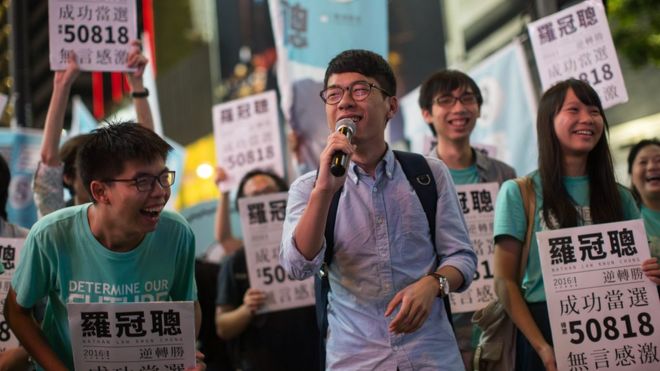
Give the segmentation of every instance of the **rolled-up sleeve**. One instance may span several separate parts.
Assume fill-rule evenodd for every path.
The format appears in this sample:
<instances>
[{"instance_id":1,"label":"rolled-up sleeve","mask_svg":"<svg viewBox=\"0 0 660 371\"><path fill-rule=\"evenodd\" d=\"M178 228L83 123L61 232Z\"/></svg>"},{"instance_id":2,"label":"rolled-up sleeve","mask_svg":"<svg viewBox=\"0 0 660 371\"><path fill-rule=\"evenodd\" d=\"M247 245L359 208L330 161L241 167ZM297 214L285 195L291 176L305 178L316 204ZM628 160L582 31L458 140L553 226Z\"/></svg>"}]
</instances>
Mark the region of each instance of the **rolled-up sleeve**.
<instances>
[{"instance_id":1,"label":"rolled-up sleeve","mask_svg":"<svg viewBox=\"0 0 660 371\"><path fill-rule=\"evenodd\" d=\"M440 267L447 266L452 266L462 273L464 280L462 286L457 289L458 292L464 291L472 282L477 263L477 258L471 243L467 227L457 195L456 190L446 165L437 159L427 158L432 171L435 177L438 195L436 215L435 238L435 244L437 253L440 258Z\"/></svg>"},{"instance_id":2,"label":"rolled-up sleeve","mask_svg":"<svg viewBox=\"0 0 660 371\"><path fill-rule=\"evenodd\" d=\"M305 174L299 178L291 185L288 196L286 215L283 227L280 249L280 262L287 272L296 279L302 280L311 276L319 270L322 264L325 251L325 237L323 240L323 245L321 250L312 260L308 260L301 254L296 245L293 237L297 226L307 205L314 185L315 177L315 171Z\"/></svg>"}]
</instances>

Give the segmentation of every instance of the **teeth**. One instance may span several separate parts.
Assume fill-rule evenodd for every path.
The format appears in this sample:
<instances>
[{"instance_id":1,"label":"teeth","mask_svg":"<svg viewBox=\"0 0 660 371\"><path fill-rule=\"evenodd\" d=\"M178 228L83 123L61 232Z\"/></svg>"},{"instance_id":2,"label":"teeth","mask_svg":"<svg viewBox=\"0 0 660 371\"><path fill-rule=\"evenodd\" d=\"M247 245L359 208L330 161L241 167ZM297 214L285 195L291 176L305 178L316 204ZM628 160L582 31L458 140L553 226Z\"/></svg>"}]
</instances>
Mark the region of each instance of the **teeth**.
<instances>
[{"instance_id":1,"label":"teeth","mask_svg":"<svg viewBox=\"0 0 660 371\"><path fill-rule=\"evenodd\" d=\"M157 207L155 208L148 208L142 209L145 211L151 213L157 213L161 211L162 209L162 207Z\"/></svg>"},{"instance_id":2,"label":"teeth","mask_svg":"<svg viewBox=\"0 0 660 371\"><path fill-rule=\"evenodd\" d=\"M593 135L593 132L588 130L579 130L575 132L578 134L591 135Z\"/></svg>"}]
</instances>

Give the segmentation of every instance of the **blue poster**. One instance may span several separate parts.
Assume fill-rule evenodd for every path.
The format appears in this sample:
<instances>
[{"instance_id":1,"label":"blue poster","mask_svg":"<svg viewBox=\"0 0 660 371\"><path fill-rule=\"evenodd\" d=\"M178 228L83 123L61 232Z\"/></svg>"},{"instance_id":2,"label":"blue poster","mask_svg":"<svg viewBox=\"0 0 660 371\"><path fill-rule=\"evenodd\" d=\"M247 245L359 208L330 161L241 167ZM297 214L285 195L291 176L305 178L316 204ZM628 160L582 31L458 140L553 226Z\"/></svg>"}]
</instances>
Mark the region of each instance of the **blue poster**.
<instances>
[{"instance_id":1,"label":"blue poster","mask_svg":"<svg viewBox=\"0 0 660 371\"><path fill-rule=\"evenodd\" d=\"M40 149L42 138L41 130L19 129L0 129L0 153L4 158L9 166L11 176L6 207L9 222L29 229L37 220L37 209L34 201L32 189L32 180L40 158Z\"/></svg>"}]
</instances>

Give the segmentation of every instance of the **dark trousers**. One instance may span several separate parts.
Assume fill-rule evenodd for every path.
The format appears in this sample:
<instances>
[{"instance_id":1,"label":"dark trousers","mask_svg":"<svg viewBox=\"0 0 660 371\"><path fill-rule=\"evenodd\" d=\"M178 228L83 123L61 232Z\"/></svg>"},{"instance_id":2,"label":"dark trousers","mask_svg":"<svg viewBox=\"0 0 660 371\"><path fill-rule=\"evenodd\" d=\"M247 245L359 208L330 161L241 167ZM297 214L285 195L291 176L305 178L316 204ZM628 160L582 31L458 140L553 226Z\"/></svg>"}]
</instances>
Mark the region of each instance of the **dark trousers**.
<instances>
[{"instance_id":1,"label":"dark trousers","mask_svg":"<svg viewBox=\"0 0 660 371\"><path fill-rule=\"evenodd\" d=\"M543 370L545 369L542 361L532 346L521 332L517 330L516 347L516 371L522 371ZM527 303L532 316L535 322L539 328L544 338L552 347L553 345L548 311L546 302L541 302L537 303Z\"/></svg>"}]
</instances>

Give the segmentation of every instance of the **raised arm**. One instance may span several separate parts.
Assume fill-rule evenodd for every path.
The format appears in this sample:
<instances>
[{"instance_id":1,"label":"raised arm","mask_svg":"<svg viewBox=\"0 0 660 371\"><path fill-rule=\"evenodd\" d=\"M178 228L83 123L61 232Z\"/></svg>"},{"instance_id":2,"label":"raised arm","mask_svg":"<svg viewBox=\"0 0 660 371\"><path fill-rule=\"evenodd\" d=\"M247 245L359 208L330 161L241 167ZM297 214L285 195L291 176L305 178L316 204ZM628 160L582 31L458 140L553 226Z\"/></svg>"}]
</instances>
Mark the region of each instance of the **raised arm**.
<instances>
[{"instance_id":1,"label":"raised arm","mask_svg":"<svg viewBox=\"0 0 660 371\"><path fill-rule=\"evenodd\" d=\"M217 305L215 318L217 335L226 340L232 339L243 333L247 328L251 322L257 310L264 304L267 296L261 291L250 287L246 292L243 298L243 303L238 307L227 305Z\"/></svg>"},{"instance_id":2,"label":"raised arm","mask_svg":"<svg viewBox=\"0 0 660 371\"><path fill-rule=\"evenodd\" d=\"M218 200L218 204L216 209L215 232L216 241L220 243L226 254L230 254L239 249L243 244L242 240L235 238L231 230L231 220L229 212L229 203L230 201L229 192L222 192L221 196ZM216 185L225 180L227 177L226 173L222 167L218 166L216 168L216 177L215 179Z\"/></svg>"},{"instance_id":3,"label":"raised arm","mask_svg":"<svg viewBox=\"0 0 660 371\"><path fill-rule=\"evenodd\" d=\"M521 292L517 275L520 263L522 247L522 242L510 236L501 236L496 240L494 256L494 284L496 293L507 313L516 326L529 341L543 362L547 370L556 370L556 366L553 348L545 340L539 328L534 320Z\"/></svg>"},{"instance_id":4,"label":"raised arm","mask_svg":"<svg viewBox=\"0 0 660 371\"><path fill-rule=\"evenodd\" d=\"M133 68L137 69L133 72L127 72L126 77L132 93L137 94L141 96L133 96L133 100L137 116L138 123L151 130L154 130L154 125L152 113L147 99L148 93L143 82L143 75L149 60L141 53L141 42L138 40L132 40L127 66Z\"/></svg>"},{"instance_id":5,"label":"raised arm","mask_svg":"<svg viewBox=\"0 0 660 371\"><path fill-rule=\"evenodd\" d=\"M49 166L57 166L61 164L59 156L59 147L64 121L65 114L71 88L79 73L79 67L77 63L75 54L71 51L67 66L65 70L55 71L53 82L53 89L44 127L43 138L41 146L41 162Z\"/></svg>"},{"instance_id":6,"label":"raised arm","mask_svg":"<svg viewBox=\"0 0 660 371\"><path fill-rule=\"evenodd\" d=\"M16 300L16 294L12 288L9 289L5 303L4 314L10 328L28 352L36 361L41 366L47 365L49 370L67 370L66 366L62 363L58 357L49 345L43 333L36 322L32 317L30 309L21 307Z\"/></svg>"}]
</instances>

